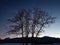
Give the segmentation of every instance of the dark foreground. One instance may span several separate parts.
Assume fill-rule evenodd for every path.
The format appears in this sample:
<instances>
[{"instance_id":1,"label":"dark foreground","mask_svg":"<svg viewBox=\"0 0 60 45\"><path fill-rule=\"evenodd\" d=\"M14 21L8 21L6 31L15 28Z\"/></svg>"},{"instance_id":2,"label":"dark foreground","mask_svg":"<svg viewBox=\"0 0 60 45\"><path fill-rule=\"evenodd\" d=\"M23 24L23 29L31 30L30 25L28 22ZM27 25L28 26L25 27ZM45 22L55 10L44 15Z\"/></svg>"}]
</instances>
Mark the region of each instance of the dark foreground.
<instances>
[{"instance_id":1,"label":"dark foreground","mask_svg":"<svg viewBox=\"0 0 60 45\"><path fill-rule=\"evenodd\" d=\"M43 44L51 44L60 43L60 38L56 38L50 37L44 36L46 37L38 38L33 37L35 38L12 38L14 39L7 38L3 40L0 39L0 43L2 44L3 43L21 43L19 44L24 43L30 43Z\"/></svg>"},{"instance_id":2,"label":"dark foreground","mask_svg":"<svg viewBox=\"0 0 60 45\"><path fill-rule=\"evenodd\" d=\"M5 44L0 44L1 45L22 45L22 43L3 43ZM58 42L57 44L55 43L53 44L36 44L39 45L60 45ZM30 43L27 45L32 45Z\"/></svg>"}]
</instances>

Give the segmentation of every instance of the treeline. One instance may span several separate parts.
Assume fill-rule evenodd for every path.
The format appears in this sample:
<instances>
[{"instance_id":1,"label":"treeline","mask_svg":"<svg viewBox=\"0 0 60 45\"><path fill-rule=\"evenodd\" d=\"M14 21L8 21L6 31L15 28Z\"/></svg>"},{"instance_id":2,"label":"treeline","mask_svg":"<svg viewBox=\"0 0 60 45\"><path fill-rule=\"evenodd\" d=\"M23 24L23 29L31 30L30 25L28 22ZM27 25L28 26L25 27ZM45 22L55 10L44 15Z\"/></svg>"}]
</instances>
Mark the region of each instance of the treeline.
<instances>
[{"instance_id":1,"label":"treeline","mask_svg":"<svg viewBox=\"0 0 60 45\"><path fill-rule=\"evenodd\" d=\"M0 43L30 43L43 44L49 44L56 43L60 43L60 38L47 37L45 36L46 37L39 38L33 37L35 38L28 37L30 38L15 38L11 39L9 38L3 39L5 40L0 39ZM33 39L33 40L32 41L32 39Z\"/></svg>"}]
</instances>

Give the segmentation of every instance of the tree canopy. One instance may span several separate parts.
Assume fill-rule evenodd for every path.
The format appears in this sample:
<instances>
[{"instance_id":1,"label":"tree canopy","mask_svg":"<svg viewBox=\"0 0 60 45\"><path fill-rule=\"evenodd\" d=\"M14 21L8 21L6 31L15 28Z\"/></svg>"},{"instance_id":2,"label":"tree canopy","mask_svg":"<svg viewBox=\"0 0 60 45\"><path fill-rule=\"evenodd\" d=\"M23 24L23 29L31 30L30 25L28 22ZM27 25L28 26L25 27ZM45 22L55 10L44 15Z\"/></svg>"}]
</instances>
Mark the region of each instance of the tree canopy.
<instances>
[{"instance_id":1,"label":"tree canopy","mask_svg":"<svg viewBox=\"0 0 60 45\"><path fill-rule=\"evenodd\" d=\"M10 31L8 31L8 34L18 34L16 35L21 34L22 36L23 37L28 37L30 33L32 38L33 37L35 37L33 36L38 37L39 34L44 31L44 29L46 26L55 22L55 17L52 16L47 13L39 8L34 8L32 9L23 9L19 10L17 14L15 15L17 16L12 17L14 18L8 19L11 23L12 21L12 23Z\"/></svg>"}]
</instances>

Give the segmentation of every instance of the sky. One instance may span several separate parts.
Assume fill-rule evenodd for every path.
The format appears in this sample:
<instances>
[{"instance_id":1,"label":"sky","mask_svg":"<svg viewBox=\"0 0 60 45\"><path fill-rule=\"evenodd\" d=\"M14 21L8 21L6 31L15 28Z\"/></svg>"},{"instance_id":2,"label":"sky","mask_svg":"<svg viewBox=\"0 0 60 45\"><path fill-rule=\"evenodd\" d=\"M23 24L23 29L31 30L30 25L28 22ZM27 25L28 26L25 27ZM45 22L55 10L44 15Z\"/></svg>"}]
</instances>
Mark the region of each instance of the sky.
<instances>
[{"instance_id":1,"label":"sky","mask_svg":"<svg viewBox=\"0 0 60 45\"><path fill-rule=\"evenodd\" d=\"M49 27L46 27L44 33L43 33L39 36L47 36L56 37L60 38L60 0L0 0L0 37L4 37L1 35L4 35L7 30L8 32L8 26L9 22L6 20L9 19L11 17L15 16L18 10L22 9L23 8L27 9L34 8L40 8L47 12L48 12L49 15L57 17L56 18L55 23L50 25ZM13 37L15 36L10 36Z\"/></svg>"}]
</instances>

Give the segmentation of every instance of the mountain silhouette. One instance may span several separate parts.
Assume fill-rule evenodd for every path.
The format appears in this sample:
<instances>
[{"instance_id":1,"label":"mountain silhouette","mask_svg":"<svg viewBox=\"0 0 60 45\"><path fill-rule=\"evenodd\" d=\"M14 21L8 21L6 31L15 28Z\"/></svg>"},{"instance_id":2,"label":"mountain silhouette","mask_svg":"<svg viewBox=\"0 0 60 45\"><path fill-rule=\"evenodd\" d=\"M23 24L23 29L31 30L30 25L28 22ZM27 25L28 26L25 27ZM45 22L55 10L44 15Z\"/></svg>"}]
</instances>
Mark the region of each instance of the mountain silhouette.
<instances>
[{"instance_id":1,"label":"mountain silhouette","mask_svg":"<svg viewBox=\"0 0 60 45\"><path fill-rule=\"evenodd\" d=\"M37 38L35 37L31 38L33 37L25 38L26 37L22 38L11 38L13 39L8 38L4 39L5 40L0 39L0 43L23 43L24 41L24 43L28 42L26 43L32 43L45 44L49 44L56 43L60 43L60 38L57 38L45 36L40 38L38 36ZM21 41L23 40L23 42ZM32 39L33 39L33 40L32 41ZM26 40L27 40L27 41L26 42Z\"/></svg>"}]
</instances>

